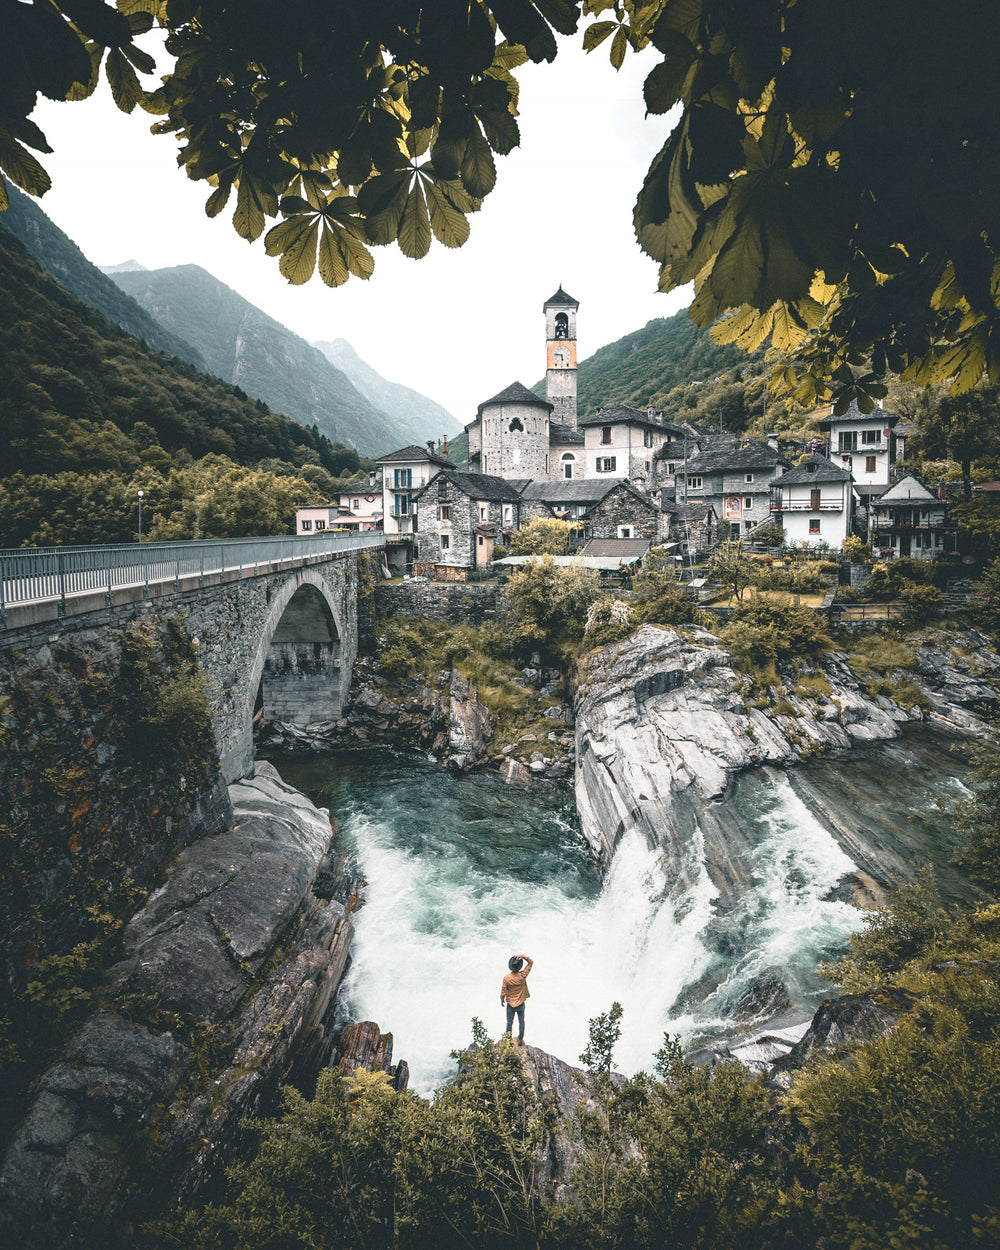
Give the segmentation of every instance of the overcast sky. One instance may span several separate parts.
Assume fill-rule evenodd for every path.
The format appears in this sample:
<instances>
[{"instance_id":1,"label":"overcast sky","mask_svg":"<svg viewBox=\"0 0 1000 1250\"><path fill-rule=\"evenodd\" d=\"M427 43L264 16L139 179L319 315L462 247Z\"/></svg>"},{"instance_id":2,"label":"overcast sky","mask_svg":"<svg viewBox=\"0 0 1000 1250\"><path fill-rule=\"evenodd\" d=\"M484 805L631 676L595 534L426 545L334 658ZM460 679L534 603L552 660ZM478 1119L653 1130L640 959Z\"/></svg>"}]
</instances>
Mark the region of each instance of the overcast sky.
<instances>
[{"instance_id":1,"label":"overcast sky","mask_svg":"<svg viewBox=\"0 0 1000 1250\"><path fill-rule=\"evenodd\" d=\"M585 57L577 39L564 40L554 64L520 69L522 146L498 161L498 186L471 220L471 238L463 248L451 251L435 243L423 261L408 261L395 247L373 248L375 275L331 291L316 276L307 286L290 286L259 242L250 245L236 236L228 212L211 221L203 214L208 184L191 182L176 166L173 139L149 135L150 114L119 114L108 96L70 104L42 103L34 115L56 152L42 158L55 183L40 205L98 266L134 260L151 269L190 263L199 264L284 325L311 342L344 338L384 377L413 387L440 403L464 423L472 419L477 405L517 379L530 387L545 371L543 303L560 285L580 302L578 328L581 359L655 317L669 316L690 301L690 290L664 297L656 292L657 265L639 251L632 232L632 207L648 164L669 132L665 118L645 119L641 87L652 62L631 56L616 76L603 48Z\"/></svg>"}]
</instances>

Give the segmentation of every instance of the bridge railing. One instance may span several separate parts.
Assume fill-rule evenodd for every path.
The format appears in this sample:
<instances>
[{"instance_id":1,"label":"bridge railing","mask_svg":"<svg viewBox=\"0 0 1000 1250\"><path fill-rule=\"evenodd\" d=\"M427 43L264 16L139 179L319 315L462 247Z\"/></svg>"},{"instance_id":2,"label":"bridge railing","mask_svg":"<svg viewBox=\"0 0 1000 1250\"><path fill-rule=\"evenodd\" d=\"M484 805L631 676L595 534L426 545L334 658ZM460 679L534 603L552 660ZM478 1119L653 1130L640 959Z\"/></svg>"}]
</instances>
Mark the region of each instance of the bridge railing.
<instances>
[{"instance_id":1,"label":"bridge railing","mask_svg":"<svg viewBox=\"0 0 1000 1250\"><path fill-rule=\"evenodd\" d=\"M173 581L178 590L181 578L198 577L201 586L207 577L223 579L227 572L289 562L294 563L312 557L383 546L386 540L382 531L347 534L321 534L311 537L268 537L244 539L13 549L0 549L0 628L6 628L6 609L14 604L58 600L62 616L68 596L103 590L109 605L115 588Z\"/></svg>"}]
</instances>

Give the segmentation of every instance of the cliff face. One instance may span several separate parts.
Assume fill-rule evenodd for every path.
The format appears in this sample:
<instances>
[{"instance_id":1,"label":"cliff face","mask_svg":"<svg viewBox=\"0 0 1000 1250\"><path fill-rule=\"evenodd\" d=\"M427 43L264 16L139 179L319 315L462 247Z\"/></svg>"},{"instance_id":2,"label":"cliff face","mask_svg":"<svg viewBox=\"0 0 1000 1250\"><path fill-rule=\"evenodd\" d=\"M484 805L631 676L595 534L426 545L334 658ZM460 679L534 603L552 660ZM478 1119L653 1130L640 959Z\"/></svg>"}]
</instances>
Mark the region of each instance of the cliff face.
<instances>
[{"instance_id":1,"label":"cliff face","mask_svg":"<svg viewBox=\"0 0 1000 1250\"><path fill-rule=\"evenodd\" d=\"M637 828L651 845L662 849L667 877L684 885L697 828L705 838L705 860L724 904L746 883L740 832L727 818L723 801L736 774L767 765L787 766L824 752L846 751L857 745L894 739L906 721L926 718L918 708L906 709L885 696L869 697L841 654L832 653L822 667L830 693L807 698L785 692L781 713L746 700L746 683L732 668L729 656L713 635L694 626L681 630L645 626L629 638L590 656L576 699L577 766L575 795L582 828L601 866L607 868L624 833ZM979 723L973 707L996 698L1000 659L979 634L960 641L975 660L962 660L954 636L931 635L919 649L916 682L929 709L926 720L950 731L974 731ZM858 840L844 849L856 859L867 850Z\"/></svg>"},{"instance_id":2,"label":"cliff face","mask_svg":"<svg viewBox=\"0 0 1000 1250\"><path fill-rule=\"evenodd\" d=\"M239 1146L242 1120L266 1107L281 1082L312 1076L331 1057L330 1006L349 959L352 908L358 903L356 884L331 852L330 817L282 782L271 765L259 764L255 776L230 788L236 822L229 832L203 838L184 850L164 884L125 929L123 957L108 977L103 1008L84 1023L63 1057L40 1078L30 1110L15 1134L0 1168L0 1228L12 1246L127 1245L126 1227L194 1195Z\"/></svg>"}]
</instances>

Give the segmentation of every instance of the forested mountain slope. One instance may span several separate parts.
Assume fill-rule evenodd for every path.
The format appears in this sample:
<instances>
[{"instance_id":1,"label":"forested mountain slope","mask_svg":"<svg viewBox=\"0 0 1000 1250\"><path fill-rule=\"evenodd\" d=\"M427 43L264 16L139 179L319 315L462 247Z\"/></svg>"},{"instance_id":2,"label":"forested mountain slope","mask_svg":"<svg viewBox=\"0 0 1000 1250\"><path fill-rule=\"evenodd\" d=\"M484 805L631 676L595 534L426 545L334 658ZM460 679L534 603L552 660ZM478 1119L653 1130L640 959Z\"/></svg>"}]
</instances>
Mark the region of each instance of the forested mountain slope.
<instances>
[{"instance_id":1,"label":"forested mountain slope","mask_svg":"<svg viewBox=\"0 0 1000 1250\"><path fill-rule=\"evenodd\" d=\"M366 455L379 456L415 441L407 423L387 414L367 399L323 353L283 326L199 266L185 265L166 269L118 272L113 280L168 329L185 335L203 355L210 371L303 424L316 426L332 440L342 442ZM425 437L437 434L435 427Z\"/></svg>"},{"instance_id":2,"label":"forested mountain slope","mask_svg":"<svg viewBox=\"0 0 1000 1250\"><path fill-rule=\"evenodd\" d=\"M147 492L147 534L163 537L205 537L288 532L296 504L329 498L337 478L361 468L358 454L248 398L245 393L178 360L154 353L69 293L11 233L0 229L0 544L134 541L136 489ZM253 498L246 506L236 504L239 495Z\"/></svg>"},{"instance_id":3,"label":"forested mountain slope","mask_svg":"<svg viewBox=\"0 0 1000 1250\"><path fill-rule=\"evenodd\" d=\"M165 328L106 274L89 261L73 241L47 217L31 198L9 185L10 207L0 215L0 224L17 237L40 263L54 274L66 289L132 336L145 343L154 351L176 356L202 370L206 369L205 358L183 337Z\"/></svg>"}]
</instances>

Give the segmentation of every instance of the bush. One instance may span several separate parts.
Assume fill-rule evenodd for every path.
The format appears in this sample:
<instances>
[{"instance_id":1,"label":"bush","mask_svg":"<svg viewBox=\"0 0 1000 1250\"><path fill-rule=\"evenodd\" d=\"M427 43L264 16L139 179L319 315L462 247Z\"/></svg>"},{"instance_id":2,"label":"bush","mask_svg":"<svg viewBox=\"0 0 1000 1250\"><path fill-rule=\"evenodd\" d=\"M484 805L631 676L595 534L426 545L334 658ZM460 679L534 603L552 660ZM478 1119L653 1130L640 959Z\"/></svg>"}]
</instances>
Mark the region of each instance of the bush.
<instances>
[{"instance_id":1,"label":"bush","mask_svg":"<svg viewBox=\"0 0 1000 1250\"><path fill-rule=\"evenodd\" d=\"M834 646L826 631L824 619L812 609L772 603L759 597L747 601L734 608L729 623L720 633L727 643L733 635L733 627L737 625L760 632L762 649L769 652L773 650L773 659L779 663L797 659L815 659Z\"/></svg>"}]
</instances>

